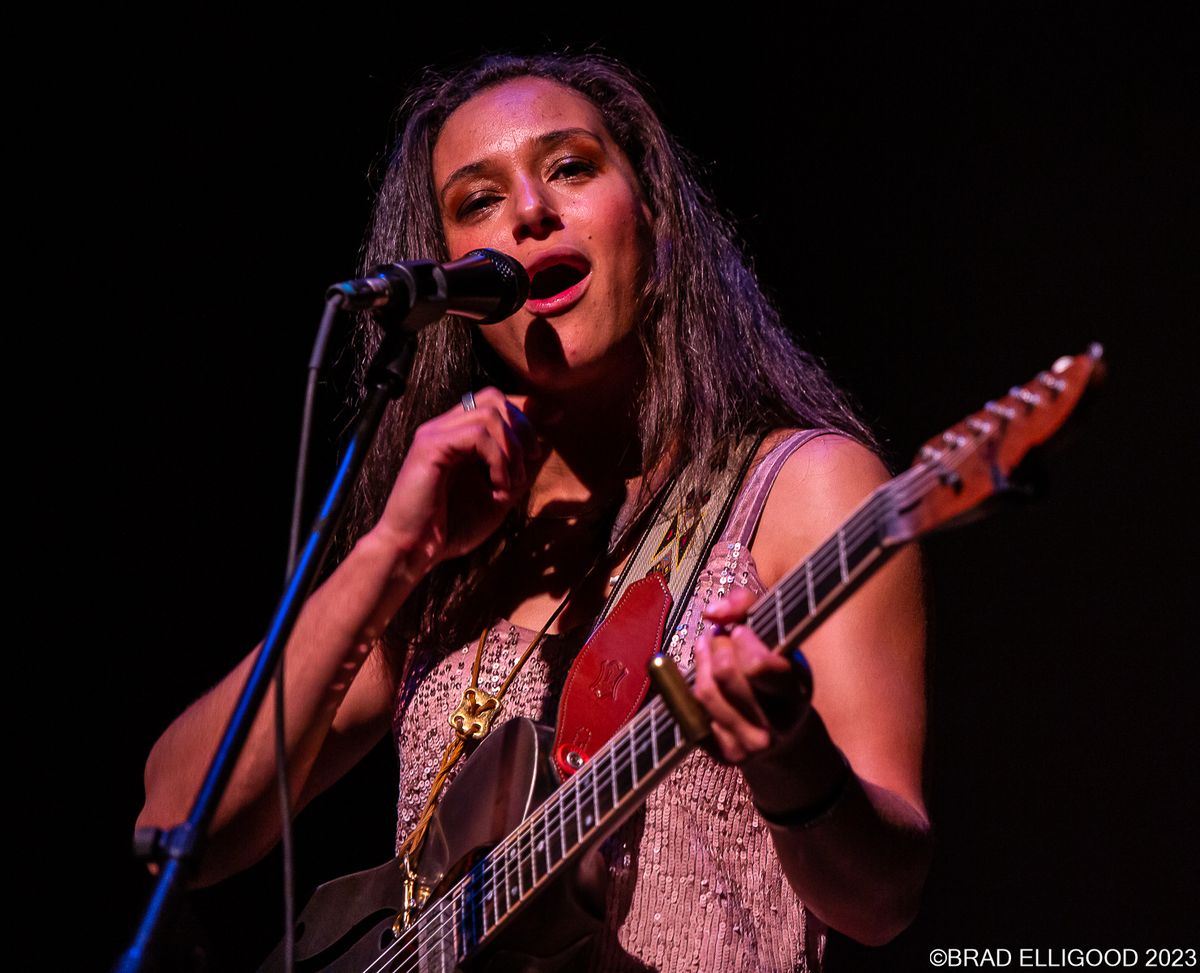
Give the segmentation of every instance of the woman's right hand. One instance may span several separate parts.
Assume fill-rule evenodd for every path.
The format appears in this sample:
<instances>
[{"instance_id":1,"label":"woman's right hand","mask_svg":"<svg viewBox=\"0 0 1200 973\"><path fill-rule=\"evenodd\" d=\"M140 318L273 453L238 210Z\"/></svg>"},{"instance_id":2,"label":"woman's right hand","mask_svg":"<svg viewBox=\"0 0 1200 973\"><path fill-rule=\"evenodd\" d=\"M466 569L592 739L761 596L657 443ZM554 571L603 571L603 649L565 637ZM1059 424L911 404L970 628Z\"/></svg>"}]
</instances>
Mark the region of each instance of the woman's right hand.
<instances>
[{"instance_id":1,"label":"woman's right hand","mask_svg":"<svg viewBox=\"0 0 1200 973\"><path fill-rule=\"evenodd\" d=\"M516 502L527 492L543 457L535 432L524 413L491 386L474 394L475 408L469 411L460 404L418 427L380 519L371 533L419 556L429 567L473 550L497 528Z\"/></svg>"}]
</instances>

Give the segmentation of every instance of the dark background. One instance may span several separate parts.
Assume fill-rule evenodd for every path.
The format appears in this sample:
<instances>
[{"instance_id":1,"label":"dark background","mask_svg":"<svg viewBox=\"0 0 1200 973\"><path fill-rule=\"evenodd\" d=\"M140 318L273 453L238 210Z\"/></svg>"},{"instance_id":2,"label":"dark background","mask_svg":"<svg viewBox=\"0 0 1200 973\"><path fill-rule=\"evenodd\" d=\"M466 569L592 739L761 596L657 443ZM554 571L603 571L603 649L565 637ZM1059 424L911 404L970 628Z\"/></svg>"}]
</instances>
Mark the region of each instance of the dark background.
<instances>
[{"instance_id":1,"label":"dark background","mask_svg":"<svg viewBox=\"0 0 1200 973\"><path fill-rule=\"evenodd\" d=\"M87 627L110 648L85 665L87 743L105 756L85 767L100 814L92 821L106 888L96 966L106 967L129 935L150 885L126 853L146 752L173 715L220 677L258 638L280 585L303 369L326 284L352 275L392 111L420 67L496 49L598 44L649 79L666 123L701 162L716 196L738 222L761 277L800 336L857 397L900 467L924 440L1063 355L1104 342L1111 378L1049 459L1042 499L926 544L933 608L929 798L940 846L919 919L881 951L832 942L830 969L924 970L931 947L1195 947L1198 876L1194 638L1185 639L1196 537L1191 516L1196 440L1183 368L1196 316L1195 35L1190 26L1127 12L996 4L990 13L800 12L801 30L758 19L700 27L688 15L657 31L615 11L489 10L406 25L399 15L253 21L198 13L146 24L137 43L114 24L90 51L78 84L79 138L66 152L96 213L88 248L106 267L102 382L69 435L100 488L89 541L117 552L86 584ZM393 847L395 775L385 747L299 819L301 899L317 881L383 860ZM276 855L248 874L192 898L220 969L251 968L277 939ZM321 412L322 462L346 422L335 380Z\"/></svg>"}]
</instances>

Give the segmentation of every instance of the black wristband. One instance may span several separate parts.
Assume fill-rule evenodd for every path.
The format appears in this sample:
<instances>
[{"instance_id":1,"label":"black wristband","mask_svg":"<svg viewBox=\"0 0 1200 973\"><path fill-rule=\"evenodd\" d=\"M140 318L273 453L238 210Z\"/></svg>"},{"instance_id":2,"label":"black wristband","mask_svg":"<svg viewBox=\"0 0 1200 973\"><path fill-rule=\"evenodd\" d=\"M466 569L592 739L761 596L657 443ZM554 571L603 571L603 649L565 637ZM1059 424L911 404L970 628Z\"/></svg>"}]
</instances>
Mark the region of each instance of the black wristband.
<instances>
[{"instance_id":1,"label":"black wristband","mask_svg":"<svg viewBox=\"0 0 1200 973\"><path fill-rule=\"evenodd\" d=\"M845 755L838 748L838 754L842 763L843 770L839 780L830 795L819 802L790 811L779 813L766 812L755 801L755 807L762 819L770 825L784 829L801 830L812 828L830 816L842 801L849 789L852 780L855 776Z\"/></svg>"}]
</instances>

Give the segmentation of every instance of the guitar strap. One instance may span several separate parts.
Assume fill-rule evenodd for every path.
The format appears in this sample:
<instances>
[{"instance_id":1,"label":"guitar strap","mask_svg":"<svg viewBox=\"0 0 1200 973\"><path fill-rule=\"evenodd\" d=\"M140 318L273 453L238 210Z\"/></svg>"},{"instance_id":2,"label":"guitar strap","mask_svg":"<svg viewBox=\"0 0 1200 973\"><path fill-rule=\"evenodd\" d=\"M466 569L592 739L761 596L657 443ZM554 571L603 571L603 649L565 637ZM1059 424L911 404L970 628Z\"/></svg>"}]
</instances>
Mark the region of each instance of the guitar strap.
<instances>
[{"instance_id":1,"label":"guitar strap","mask_svg":"<svg viewBox=\"0 0 1200 973\"><path fill-rule=\"evenodd\" d=\"M660 649L665 632L673 632L712 546L728 518L733 502L764 435L746 437L732 450L728 461L701 505L689 504L680 479L676 479L665 499L654 505L639 543L629 559L594 628L573 663L564 684L552 753L556 768L563 781L581 768L640 707L650 686L648 667L651 659Z\"/></svg>"}]
</instances>

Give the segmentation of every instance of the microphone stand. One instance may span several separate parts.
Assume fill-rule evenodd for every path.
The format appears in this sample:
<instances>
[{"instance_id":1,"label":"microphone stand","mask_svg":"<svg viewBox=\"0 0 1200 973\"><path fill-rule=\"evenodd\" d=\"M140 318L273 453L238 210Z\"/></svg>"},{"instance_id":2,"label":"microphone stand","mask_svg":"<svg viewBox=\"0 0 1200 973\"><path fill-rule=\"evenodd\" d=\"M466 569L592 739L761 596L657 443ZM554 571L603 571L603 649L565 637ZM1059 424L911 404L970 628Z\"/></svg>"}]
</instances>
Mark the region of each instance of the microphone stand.
<instances>
[{"instance_id":1,"label":"microphone stand","mask_svg":"<svg viewBox=\"0 0 1200 973\"><path fill-rule=\"evenodd\" d=\"M160 863L159 877L131 945L114 966L114 973L135 973L143 968L163 919L178 898L183 880L200 861L207 829L265 694L303 603L315 583L343 515L351 486L355 483L387 404L405 392L415 345L415 335L398 328L386 333L367 374L368 391L352 436L273 617L266 636L187 819L167 831L155 828L139 829L134 844L139 857Z\"/></svg>"}]
</instances>

